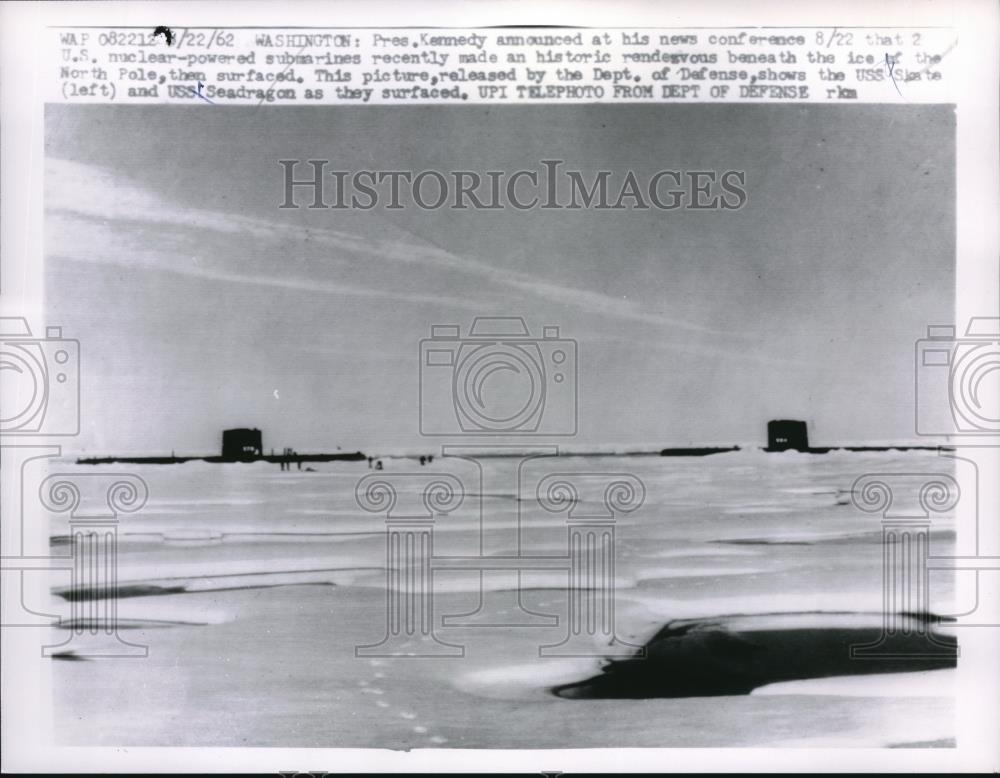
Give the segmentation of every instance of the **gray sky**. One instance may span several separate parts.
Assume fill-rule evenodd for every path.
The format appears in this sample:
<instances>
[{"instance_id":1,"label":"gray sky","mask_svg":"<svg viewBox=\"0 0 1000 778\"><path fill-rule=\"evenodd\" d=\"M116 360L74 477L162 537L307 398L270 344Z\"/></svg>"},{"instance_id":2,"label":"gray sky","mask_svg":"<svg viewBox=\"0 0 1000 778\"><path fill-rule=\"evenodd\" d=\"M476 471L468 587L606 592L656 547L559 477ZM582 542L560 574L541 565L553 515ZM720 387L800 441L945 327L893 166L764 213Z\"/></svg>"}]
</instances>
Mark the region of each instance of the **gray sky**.
<instances>
[{"instance_id":1,"label":"gray sky","mask_svg":"<svg viewBox=\"0 0 1000 778\"><path fill-rule=\"evenodd\" d=\"M954 274L954 113L949 106L722 106L664 104L631 106L237 108L204 106L51 106L47 107L46 234L48 320L81 341L83 405L79 449L89 452L214 452L224 426L259 426L269 447L301 450L429 448L418 432L418 344L435 322L468 325L475 315L524 315L533 332L552 324L579 343L579 431L572 445L636 445L761 441L768 418L807 418L817 443L913 439L913 343L930 323L952 321ZM538 170L542 159L562 159L567 169L635 171L642 181L660 170L745 170L749 204L740 211L567 211L279 210L283 176L277 160L323 158L338 170Z\"/></svg>"}]
</instances>

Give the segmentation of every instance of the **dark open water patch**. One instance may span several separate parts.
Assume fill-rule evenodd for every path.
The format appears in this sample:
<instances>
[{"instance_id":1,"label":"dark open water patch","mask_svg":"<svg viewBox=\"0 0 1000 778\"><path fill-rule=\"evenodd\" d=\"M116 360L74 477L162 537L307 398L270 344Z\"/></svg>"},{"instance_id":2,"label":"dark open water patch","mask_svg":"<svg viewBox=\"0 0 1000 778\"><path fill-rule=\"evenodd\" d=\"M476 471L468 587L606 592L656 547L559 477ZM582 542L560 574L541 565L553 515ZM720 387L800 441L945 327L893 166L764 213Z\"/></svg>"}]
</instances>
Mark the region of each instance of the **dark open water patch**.
<instances>
[{"instance_id":1,"label":"dark open water patch","mask_svg":"<svg viewBox=\"0 0 1000 778\"><path fill-rule=\"evenodd\" d=\"M890 744L886 747L895 749L904 748L957 748L957 740L954 738L941 738L941 739Z\"/></svg>"},{"instance_id":2,"label":"dark open water patch","mask_svg":"<svg viewBox=\"0 0 1000 778\"><path fill-rule=\"evenodd\" d=\"M71 661L88 661L86 657L81 656L72 651L62 652L50 654L50 658L54 660Z\"/></svg>"},{"instance_id":3,"label":"dark open water patch","mask_svg":"<svg viewBox=\"0 0 1000 778\"><path fill-rule=\"evenodd\" d=\"M360 573L383 572L383 567L322 568L299 570L270 570L195 576L175 576L159 579L160 583L142 582L120 584L114 588L106 586L96 587L61 587L53 589L53 594L67 601L87 601L114 598L119 599L177 594L201 594L212 592L274 588L286 586L338 585L325 580L300 580L293 577L312 574Z\"/></svg>"},{"instance_id":4,"label":"dark open water patch","mask_svg":"<svg viewBox=\"0 0 1000 778\"><path fill-rule=\"evenodd\" d=\"M119 585L115 591L116 598L126 598L151 596L184 593L187 589L183 586L163 586L147 584ZM70 587L56 590L55 594L67 601L87 601L104 599L108 598L111 590L107 587Z\"/></svg>"},{"instance_id":5,"label":"dark open water patch","mask_svg":"<svg viewBox=\"0 0 1000 778\"><path fill-rule=\"evenodd\" d=\"M883 636L881 614L796 613L722 617L714 619L672 621L655 634L634 657L611 661L597 676L551 689L557 696L573 699L643 699L745 695L760 687L779 682L839 676L925 671L956 667L958 643L954 637L934 631L938 617L899 616L903 626L890 641L882 643L881 654L864 658L852 656L852 647L877 645Z\"/></svg>"},{"instance_id":6,"label":"dark open water patch","mask_svg":"<svg viewBox=\"0 0 1000 778\"><path fill-rule=\"evenodd\" d=\"M211 622L201 621L170 619L136 618L116 618L114 624L115 629L137 629L141 630L182 626L208 626ZM59 629L80 631L78 632L89 631L94 634L103 629L107 629L108 621L102 618L71 618L62 620L57 625Z\"/></svg>"}]
</instances>

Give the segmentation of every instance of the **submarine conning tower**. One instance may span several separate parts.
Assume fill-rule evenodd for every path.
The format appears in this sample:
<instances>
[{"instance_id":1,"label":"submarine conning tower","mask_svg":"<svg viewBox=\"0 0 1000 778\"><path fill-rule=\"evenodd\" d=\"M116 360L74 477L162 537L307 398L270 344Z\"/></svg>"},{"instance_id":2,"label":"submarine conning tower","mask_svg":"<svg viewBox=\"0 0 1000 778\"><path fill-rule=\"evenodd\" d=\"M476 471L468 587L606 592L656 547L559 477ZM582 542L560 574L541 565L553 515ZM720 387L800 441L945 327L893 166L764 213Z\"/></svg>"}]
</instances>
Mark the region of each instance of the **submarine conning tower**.
<instances>
[{"instance_id":1,"label":"submarine conning tower","mask_svg":"<svg viewBox=\"0 0 1000 778\"><path fill-rule=\"evenodd\" d=\"M768 422L767 428L768 432L768 440L767 451L784 451L788 450L809 451L809 446L807 426L806 421L794 420L773 420Z\"/></svg>"},{"instance_id":2,"label":"submarine conning tower","mask_svg":"<svg viewBox=\"0 0 1000 778\"><path fill-rule=\"evenodd\" d=\"M222 431L222 458L229 460L252 460L262 456L263 451L262 442L262 434L259 429L237 428Z\"/></svg>"}]
</instances>

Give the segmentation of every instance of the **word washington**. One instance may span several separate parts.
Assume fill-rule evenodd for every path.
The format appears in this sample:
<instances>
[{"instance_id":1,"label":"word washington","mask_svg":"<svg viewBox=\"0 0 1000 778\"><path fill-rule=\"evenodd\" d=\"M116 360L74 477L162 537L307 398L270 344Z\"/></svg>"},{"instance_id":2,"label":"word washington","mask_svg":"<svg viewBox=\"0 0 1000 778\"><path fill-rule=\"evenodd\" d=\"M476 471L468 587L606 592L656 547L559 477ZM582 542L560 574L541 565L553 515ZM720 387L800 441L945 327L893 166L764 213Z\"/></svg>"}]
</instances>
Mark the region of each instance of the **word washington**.
<instances>
[{"instance_id":1,"label":"word washington","mask_svg":"<svg viewBox=\"0 0 1000 778\"><path fill-rule=\"evenodd\" d=\"M733 170L723 172L660 170L646 177L629 170L623 174L603 170L586 174L577 170L562 170L562 160L542 160L539 169L477 172L465 170L444 172L433 170L416 171L328 170L329 160L278 160L282 170L283 194L282 209L306 207L310 209L400 209L413 206L428 210L447 208L462 210L530 209L675 210L737 210L748 203L745 172Z\"/></svg>"}]
</instances>

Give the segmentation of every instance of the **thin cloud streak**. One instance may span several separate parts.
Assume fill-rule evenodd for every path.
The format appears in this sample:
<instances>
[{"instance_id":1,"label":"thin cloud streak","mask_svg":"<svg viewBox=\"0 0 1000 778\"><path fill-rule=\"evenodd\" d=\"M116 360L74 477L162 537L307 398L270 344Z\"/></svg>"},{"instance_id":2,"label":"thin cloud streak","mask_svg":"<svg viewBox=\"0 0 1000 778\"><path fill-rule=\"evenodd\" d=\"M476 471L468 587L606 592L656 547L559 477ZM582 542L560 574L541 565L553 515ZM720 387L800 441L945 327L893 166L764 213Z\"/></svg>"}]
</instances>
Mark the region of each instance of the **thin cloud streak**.
<instances>
[{"instance_id":1,"label":"thin cloud streak","mask_svg":"<svg viewBox=\"0 0 1000 778\"><path fill-rule=\"evenodd\" d=\"M49 181L47 207L53 213L63 212L103 221L146 222L156 225L175 225L188 231L193 228L280 243L307 237L315 244L342 252L360 253L380 260L463 273L554 303L571 307L599 316L706 335L721 335L732 339L733 334L644 310L632 302L600 293L554 283L520 271L501 270L481 261L459 257L438 246L416 246L396 241L372 241L334 230L295 228L264 219L193 209L182 209L143 189L123 182L106 170L65 160L47 160ZM333 285L265 276L188 269L184 274L222 281L264 284L272 277L274 286L357 296L448 305L470 310L477 310L459 299L422 295L405 295L337 284ZM423 243L430 242L422 236L414 236ZM166 267L168 272L182 272L173 267Z\"/></svg>"}]
</instances>

